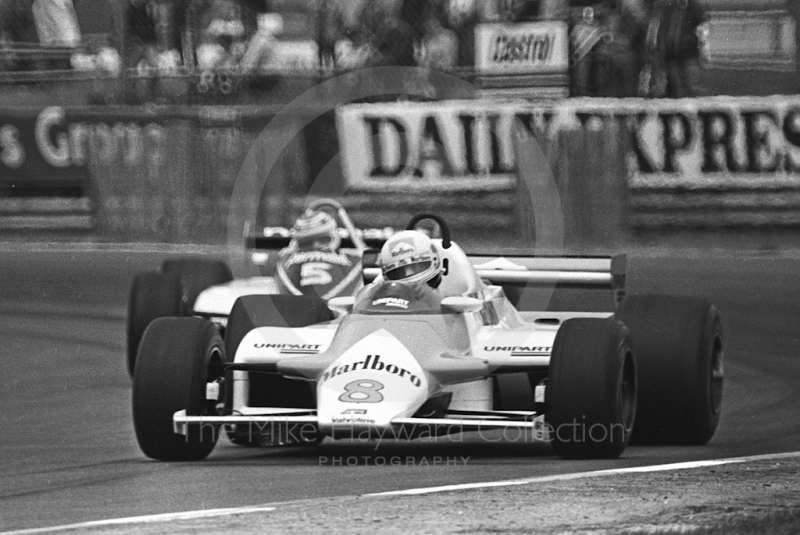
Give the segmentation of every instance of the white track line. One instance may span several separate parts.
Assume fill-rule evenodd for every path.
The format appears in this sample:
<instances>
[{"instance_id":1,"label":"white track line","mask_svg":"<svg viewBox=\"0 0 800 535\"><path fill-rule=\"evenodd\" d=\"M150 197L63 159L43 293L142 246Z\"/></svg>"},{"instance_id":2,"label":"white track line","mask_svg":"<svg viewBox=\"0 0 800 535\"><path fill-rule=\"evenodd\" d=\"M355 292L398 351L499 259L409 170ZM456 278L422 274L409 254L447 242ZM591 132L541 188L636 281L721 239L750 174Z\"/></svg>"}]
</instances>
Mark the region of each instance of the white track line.
<instances>
[{"instance_id":1,"label":"white track line","mask_svg":"<svg viewBox=\"0 0 800 535\"><path fill-rule=\"evenodd\" d=\"M412 489L365 494L360 497L372 497L406 495L414 495L484 488L524 485L535 483L562 481L631 473L640 473L698 468L719 465L800 457L800 451L787 453L760 455L713 460L697 461L606 470L509 480ZM295 503L307 503L323 500L300 500L246 507L192 511L111 519L48 527L5 532L0 532L1 535L30 535L80 530L118 525L139 524L187 520L274 511L279 506L286 506Z\"/></svg>"},{"instance_id":2,"label":"white track line","mask_svg":"<svg viewBox=\"0 0 800 535\"><path fill-rule=\"evenodd\" d=\"M274 511L277 507L269 506L252 506L246 507L202 510L131 517L87 522L50 527L29 529L7 532L1 532L5 535L22 535L51 533L63 531L80 530L117 525L154 523L196 519Z\"/></svg>"},{"instance_id":3,"label":"white track line","mask_svg":"<svg viewBox=\"0 0 800 535\"><path fill-rule=\"evenodd\" d=\"M415 495L484 488L525 485L535 483L563 481L586 478L632 473L653 472L688 469L727 464L800 457L800 452L784 453L701 461L696 461L658 465L605 470L519 479L478 483L473 483L401 490L367 494L364 497L407 495Z\"/></svg>"}]
</instances>

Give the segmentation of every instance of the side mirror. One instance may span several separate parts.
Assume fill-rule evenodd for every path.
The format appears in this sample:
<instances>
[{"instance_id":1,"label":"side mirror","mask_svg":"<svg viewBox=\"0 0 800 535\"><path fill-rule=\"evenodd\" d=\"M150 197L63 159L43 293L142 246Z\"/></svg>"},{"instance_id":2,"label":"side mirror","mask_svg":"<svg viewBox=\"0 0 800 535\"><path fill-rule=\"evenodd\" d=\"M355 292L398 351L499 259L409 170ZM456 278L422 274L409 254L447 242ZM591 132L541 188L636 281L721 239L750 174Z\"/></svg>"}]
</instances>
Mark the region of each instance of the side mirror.
<instances>
[{"instance_id":1,"label":"side mirror","mask_svg":"<svg viewBox=\"0 0 800 535\"><path fill-rule=\"evenodd\" d=\"M350 312L354 306L355 300L355 296L342 296L331 298L327 303L329 308L333 311L339 314L344 314Z\"/></svg>"},{"instance_id":2,"label":"side mirror","mask_svg":"<svg viewBox=\"0 0 800 535\"><path fill-rule=\"evenodd\" d=\"M449 296L441 300L441 307L444 312L450 312L463 313L480 311L484 305L483 301L475 298L462 296Z\"/></svg>"}]
</instances>

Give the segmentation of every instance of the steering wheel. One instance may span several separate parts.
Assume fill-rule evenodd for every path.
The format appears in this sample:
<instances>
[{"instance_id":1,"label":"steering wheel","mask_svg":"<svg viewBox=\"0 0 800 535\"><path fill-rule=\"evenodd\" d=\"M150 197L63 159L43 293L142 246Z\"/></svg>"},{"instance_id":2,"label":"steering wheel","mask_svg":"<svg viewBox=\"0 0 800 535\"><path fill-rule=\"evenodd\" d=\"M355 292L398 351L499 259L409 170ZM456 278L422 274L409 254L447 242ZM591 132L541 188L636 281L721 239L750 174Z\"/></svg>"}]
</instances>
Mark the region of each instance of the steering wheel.
<instances>
[{"instance_id":1,"label":"steering wheel","mask_svg":"<svg viewBox=\"0 0 800 535\"><path fill-rule=\"evenodd\" d=\"M406 230L414 230L417 224L421 221L426 219L430 219L437 223L441 229L442 239L442 245L444 249L448 249L451 244L449 228L443 219L439 215L424 213L413 216L406 227Z\"/></svg>"}]
</instances>

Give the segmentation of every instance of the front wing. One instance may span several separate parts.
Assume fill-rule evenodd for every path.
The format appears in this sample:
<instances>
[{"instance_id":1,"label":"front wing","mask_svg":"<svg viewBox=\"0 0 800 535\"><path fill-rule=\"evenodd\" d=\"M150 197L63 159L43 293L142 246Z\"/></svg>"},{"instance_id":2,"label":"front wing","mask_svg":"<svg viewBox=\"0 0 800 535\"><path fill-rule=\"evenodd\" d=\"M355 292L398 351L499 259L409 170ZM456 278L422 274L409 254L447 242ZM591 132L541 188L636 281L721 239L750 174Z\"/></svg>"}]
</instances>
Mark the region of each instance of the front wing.
<instances>
[{"instance_id":1,"label":"front wing","mask_svg":"<svg viewBox=\"0 0 800 535\"><path fill-rule=\"evenodd\" d=\"M496 411L481 413L475 412L451 413L442 418L395 418L391 422L392 427L448 427L455 432L464 432L511 428L523 430L529 430L542 434L542 439L546 440L544 417L532 411ZM188 416L185 410L177 411L173 417L174 433L186 436L189 425L257 425L262 429L267 425L318 424L317 412L304 409L288 409L284 408L266 409L260 408L257 414L230 416ZM343 428L349 424L342 424Z\"/></svg>"}]
</instances>

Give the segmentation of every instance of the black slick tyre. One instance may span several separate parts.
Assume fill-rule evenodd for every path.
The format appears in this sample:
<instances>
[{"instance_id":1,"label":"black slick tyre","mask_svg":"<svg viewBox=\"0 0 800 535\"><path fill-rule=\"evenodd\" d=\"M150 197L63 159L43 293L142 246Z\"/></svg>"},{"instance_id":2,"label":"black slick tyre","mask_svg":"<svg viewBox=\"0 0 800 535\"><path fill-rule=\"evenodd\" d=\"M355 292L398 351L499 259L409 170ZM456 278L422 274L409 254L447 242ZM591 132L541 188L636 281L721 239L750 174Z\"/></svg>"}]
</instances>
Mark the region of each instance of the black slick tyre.
<instances>
[{"instance_id":1,"label":"black slick tyre","mask_svg":"<svg viewBox=\"0 0 800 535\"><path fill-rule=\"evenodd\" d=\"M577 318L567 320L560 326L555 339L550 362L546 393L546 419L550 427L553 448L559 456L570 459L617 458L622 454L629 442L636 412L636 367L631 346L631 339L625 326L614 319Z\"/></svg>"},{"instance_id":2,"label":"black slick tyre","mask_svg":"<svg viewBox=\"0 0 800 535\"><path fill-rule=\"evenodd\" d=\"M691 445L705 445L714 435L720 420L724 377L723 368L723 334L720 316L716 308L706 300L687 296L645 295L631 295L621 302L615 317L626 324L630 331L637 360L640 384L637 414L633 438L634 444Z\"/></svg>"},{"instance_id":3,"label":"black slick tyre","mask_svg":"<svg viewBox=\"0 0 800 535\"><path fill-rule=\"evenodd\" d=\"M137 352L143 334L150 322L159 317L180 316L184 314L184 305L180 280L176 274L146 273L140 273L135 277L130 290L128 305L127 324L127 368L130 376L133 377Z\"/></svg>"},{"instance_id":4,"label":"black slick tyre","mask_svg":"<svg viewBox=\"0 0 800 535\"><path fill-rule=\"evenodd\" d=\"M191 258L166 259L162 264L162 273L174 273L179 277L184 294L184 298L189 309L193 307L200 293L207 288L219 284L225 283L233 280L232 272L226 263L218 260Z\"/></svg>"},{"instance_id":5,"label":"black slick tyre","mask_svg":"<svg viewBox=\"0 0 800 535\"><path fill-rule=\"evenodd\" d=\"M210 425L188 425L188 435L175 434L173 427L173 414L182 409L190 416L211 416L217 413L216 405L219 401L207 399L207 383L218 382L224 391L224 369L225 359L223 343L214 324L202 318L157 318L147 328L140 344L133 384L133 419L137 440L143 453L151 458L163 461L195 461L207 458L217 442L219 427Z\"/></svg>"}]
</instances>

